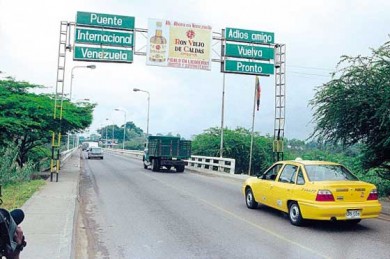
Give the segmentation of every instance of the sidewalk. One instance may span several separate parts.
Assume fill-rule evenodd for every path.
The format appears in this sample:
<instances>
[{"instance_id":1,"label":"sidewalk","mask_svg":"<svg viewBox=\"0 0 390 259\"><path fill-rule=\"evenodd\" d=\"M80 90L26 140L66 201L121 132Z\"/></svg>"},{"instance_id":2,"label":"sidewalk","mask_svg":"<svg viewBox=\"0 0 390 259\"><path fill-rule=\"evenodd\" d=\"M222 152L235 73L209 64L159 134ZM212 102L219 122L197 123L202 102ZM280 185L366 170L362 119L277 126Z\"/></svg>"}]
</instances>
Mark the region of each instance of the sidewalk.
<instances>
[{"instance_id":1,"label":"sidewalk","mask_svg":"<svg viewBox=\"0 0 390 259\"><path fill-rule=\"evenodd\" d=\"M73 232L76 213L78 188L80 169L80 154L77 150L64 164L58 176L58 182L55 182L55 175L51 183L49 177L47 184L39 191L32 196L22 207L25 213L25 218L21 225L26 237L27 245L21 253L22 258L40 259L45 258L56 258L61 259L74 258L73 249Z\"/></svg>"}]
</instances>

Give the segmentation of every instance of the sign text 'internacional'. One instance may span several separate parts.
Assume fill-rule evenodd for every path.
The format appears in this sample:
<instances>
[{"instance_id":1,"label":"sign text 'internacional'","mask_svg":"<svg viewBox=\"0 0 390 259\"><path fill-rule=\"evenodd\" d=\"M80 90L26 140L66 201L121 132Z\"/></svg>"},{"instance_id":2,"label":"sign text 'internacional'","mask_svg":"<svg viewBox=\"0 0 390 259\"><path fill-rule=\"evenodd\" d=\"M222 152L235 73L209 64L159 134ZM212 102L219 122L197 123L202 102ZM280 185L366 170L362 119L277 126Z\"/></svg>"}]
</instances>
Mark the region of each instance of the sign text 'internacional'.
<instances>
[{"instance_id":1,"label":"sign text 'internacional'","mask_svg":"<svg viewBox=\"0 0 390 259\"><path fill-rule=\"evenodd\" d=\"M78 43L90 44L105 45L117 46L126 47L133 47L134 42L133 39L133 32L107 31L92 29L76 28L75 37L75 42Z\"/></svg>"}]
</instances>

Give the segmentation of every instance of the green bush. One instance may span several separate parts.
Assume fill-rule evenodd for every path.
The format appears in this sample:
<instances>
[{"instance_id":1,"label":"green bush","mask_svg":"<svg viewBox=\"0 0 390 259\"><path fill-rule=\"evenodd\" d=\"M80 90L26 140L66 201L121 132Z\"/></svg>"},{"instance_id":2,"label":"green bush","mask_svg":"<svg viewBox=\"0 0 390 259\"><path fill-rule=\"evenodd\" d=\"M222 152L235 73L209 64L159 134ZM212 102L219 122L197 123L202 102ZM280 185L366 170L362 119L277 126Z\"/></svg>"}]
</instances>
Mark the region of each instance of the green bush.
<instances>
[{"instance_id":1,"label":"green bush","mask_svg":"<svg viewBox=\"0 0 390 259\"><path fill-rule=\"evenodd\" d=\"M30 180L30 176L34 171L34 164L30 162L25 163L21 168L16 161L18 153L18 147L9 145L10 146L0 148L0 183L3 184L12 183Z\"/></svg>"},{"instance_id":2,"label":"green bush","mask_svg":"<svg viewBox=\"0 0 390 259\"><path fill-rule=\"evenodd\" d=\"M224 131L224 149L223 157L235 159L235 173L240 174L242 173L247 174L249 169L250 145L251 141L251 133L249 130L242 128L238 128L234 130L226 128ZM272 139L267 136L260 136L258 132L255 132L254 136L252 157L251 176L262 172L270 166L273 162L272 143ZM220 129L216 128L209 128L201 134L195 136L192 142L192 155L198 155L217 157L220 155Z\"/></svg>"}]
</instances>

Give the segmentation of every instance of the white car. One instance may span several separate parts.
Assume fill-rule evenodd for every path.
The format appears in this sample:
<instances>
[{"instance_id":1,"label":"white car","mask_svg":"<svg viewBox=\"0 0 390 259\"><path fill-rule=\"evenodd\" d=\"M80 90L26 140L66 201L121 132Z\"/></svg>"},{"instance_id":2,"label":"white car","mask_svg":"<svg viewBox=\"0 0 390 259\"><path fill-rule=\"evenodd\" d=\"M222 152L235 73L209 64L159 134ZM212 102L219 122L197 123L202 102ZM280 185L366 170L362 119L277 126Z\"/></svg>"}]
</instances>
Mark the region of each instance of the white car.
<instances>
[{"instance_id":1,"label":"white car","mask_svg":"<svg viewBox=\"0 0 390 259\"><path fill-rule=\"evenodd\" d=\"M88 155L88 159L94 158L98 158L103 159L103 149L100 147L93 147L89 148L89 149L87 153Z\"/></svg>"}]
</instances>

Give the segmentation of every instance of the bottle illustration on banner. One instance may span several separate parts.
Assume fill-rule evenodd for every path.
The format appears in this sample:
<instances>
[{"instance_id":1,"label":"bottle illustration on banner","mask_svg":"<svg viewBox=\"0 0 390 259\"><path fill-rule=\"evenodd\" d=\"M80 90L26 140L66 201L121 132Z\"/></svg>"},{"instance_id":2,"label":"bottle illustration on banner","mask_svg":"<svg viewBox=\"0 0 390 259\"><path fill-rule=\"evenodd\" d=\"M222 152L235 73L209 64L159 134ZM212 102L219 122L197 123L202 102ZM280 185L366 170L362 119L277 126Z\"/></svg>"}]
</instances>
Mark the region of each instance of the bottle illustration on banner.
<instances>
[{"instance_id":1,"label":"bottle illustration on banner","mask_svg":"<svg viewBox=\"0 0 390 259\"><path fill-rule=\"evenodd\" d=\"M150 51L149 60L153 62L165 62L166 60L167 41L165 37L162 34L162 22L156 22L156 29L155 34L154 36L150 38Z\"/></svg>"}]
</instances>

